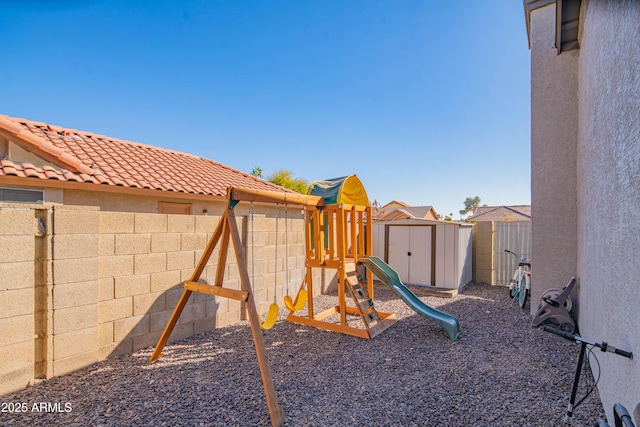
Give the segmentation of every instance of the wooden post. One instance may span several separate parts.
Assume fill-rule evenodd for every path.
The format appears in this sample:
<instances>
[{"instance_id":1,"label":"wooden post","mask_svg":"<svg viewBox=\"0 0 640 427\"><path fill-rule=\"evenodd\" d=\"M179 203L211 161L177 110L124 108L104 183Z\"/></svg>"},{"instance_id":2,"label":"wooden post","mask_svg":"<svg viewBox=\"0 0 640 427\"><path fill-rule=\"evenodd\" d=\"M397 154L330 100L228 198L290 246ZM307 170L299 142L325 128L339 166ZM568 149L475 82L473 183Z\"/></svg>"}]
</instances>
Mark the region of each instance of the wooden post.
<instances>
[{"instance_id":1,"label":"wooden post","mask_svg":"<svg viewBox=\"0 0 640 427\"><path fill-rule=\"evenodd\" d=\"M240 277L241 284L244 290L249 293L247 301L250 324L266 396L267 403L271 418L272 425L277 427L283 424L285 420L284 412L282 408L278 403L277 396L268 360L256 307L251 287L248 271L246 267L244 251L234 214L229 207L227 212L231 237L233 244Z\"/></svg>"}]
</instances>

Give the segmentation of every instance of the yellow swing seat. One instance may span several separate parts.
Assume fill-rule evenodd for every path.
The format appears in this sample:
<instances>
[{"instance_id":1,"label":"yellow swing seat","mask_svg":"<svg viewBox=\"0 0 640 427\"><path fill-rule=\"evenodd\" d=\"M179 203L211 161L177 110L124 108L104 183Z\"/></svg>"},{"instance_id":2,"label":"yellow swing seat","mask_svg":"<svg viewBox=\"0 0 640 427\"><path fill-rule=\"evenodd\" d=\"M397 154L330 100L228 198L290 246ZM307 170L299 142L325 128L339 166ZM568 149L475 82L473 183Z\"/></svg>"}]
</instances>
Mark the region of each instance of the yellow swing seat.
<instances>
[{"instance_id":1,"label":"yellow swing seat","mask_svg":"<svg viewBox=\"0 0 640 427\"><path fill-rule=\"evenodd\" d=\"M304 307L306 303L308 294L305 289L301 289L298 294L294 303L293 299L288 295L284 297L284 301L285 305L288 309L296 312L301 311Z\"/></svg>"},{"instance_id":2,"label":"yellow swing seat","mask_svg":"<svg viewBox=\"0 0 640 427\"><path fill-rule=\"evenodd\" d=\"M275 324L278 316L279 308L277 304L274 303L270 305L265 321L260 325L261 329L266 330L268 330L272 328Z\"/></svg>"}]
</instances>

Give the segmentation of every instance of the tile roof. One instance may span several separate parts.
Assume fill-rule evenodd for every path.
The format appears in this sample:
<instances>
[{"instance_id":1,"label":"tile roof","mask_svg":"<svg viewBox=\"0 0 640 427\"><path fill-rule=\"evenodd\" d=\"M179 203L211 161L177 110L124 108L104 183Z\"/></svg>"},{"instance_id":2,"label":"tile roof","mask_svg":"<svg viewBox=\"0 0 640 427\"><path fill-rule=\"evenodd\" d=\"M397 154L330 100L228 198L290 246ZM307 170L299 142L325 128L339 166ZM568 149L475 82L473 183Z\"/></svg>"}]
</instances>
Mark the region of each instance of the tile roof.
<instances>
[{"instance_id":1,"label":"tile roof","mask_svg":"<svg viewBox=\"0 0 640 427\"><path fill-rule=\"evenodd\" d=\"M476 222L481 221L531 221L531 205L513 205L511 206L484 206L476 208L475 212L471 217L467 218L467 221L472 221Z\"/></svg>"},{"instance_id":2,"label":"tile roof","mask_svg":"<svg viewBox=\"0 0 640 427\"><path fill-rule=\"evenodd\" d=\"M0 115L0 134L53 165L35 166L30 163L20 163L5 159L0 160L0 177L9 176L107 185L117 187L125 187L226 197L227 187L233 186L264 190L289 192L289 190L212 160L194 155L77 130L64 128L40 122Z\"/></svg>"}]
</instances>

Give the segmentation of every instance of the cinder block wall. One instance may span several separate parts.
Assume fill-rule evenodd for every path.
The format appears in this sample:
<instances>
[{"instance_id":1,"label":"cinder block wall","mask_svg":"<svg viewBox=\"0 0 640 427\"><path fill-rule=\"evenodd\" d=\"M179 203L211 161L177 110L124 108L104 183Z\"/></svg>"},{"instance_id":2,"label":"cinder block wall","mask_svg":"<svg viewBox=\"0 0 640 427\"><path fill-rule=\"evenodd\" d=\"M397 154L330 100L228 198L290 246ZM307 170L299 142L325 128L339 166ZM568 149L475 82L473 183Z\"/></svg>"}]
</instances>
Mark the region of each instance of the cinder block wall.
<instances>
[{"instance_id":1,"label":"cinder block wall","mask_svg":"<svg viewBox=\"0 0 640 427\"><path fill-rule=\"evenodd\" d=\"M48 378L78 369L108 357L124 354L155 345L183 291L183 282L190 279L219 220L220 216L193 216L100 211L97 207L53 206L49 207L0 207L0 381L0 395L25 387L36 378ZM298 209L280 209L277 218L273 206L257 206L253 216L239 206L236 214L258 311L263 314L274 301L281 305L283 296L295 294L304 276L304 223ZM238 301L193 293L170 338L176 340L242 320L246 315L245 307ZM239 272L231 244L225 269L224 286L240 290ZM220 250L215 249L200 280L213 284Z\"/></svg>"},{"instance_id":2,"label":"cinder block wall","mask_svg":"<svg viewBox=\"0 0 640 427\"><path fill-rule=\"evenodd\" d=\"M481 283L493 284L494 280L493 253L493 246L494 222L478 222L473 225L472 232L472 254L473 276L474 282Z\"/></svg>"},{"instance_id":3,"label":"cinder block wall","mask_svg":"<svg viewBox=\"0 0 640 427\"><path fill-rule=\"evenodd\" d=\"M37 225L34 209L15 209L0 207L0 386L3 393L23 388L34 379L34 356L35 352L34 325L35 275L34 262Z\"/></svg>"}]
</instances>

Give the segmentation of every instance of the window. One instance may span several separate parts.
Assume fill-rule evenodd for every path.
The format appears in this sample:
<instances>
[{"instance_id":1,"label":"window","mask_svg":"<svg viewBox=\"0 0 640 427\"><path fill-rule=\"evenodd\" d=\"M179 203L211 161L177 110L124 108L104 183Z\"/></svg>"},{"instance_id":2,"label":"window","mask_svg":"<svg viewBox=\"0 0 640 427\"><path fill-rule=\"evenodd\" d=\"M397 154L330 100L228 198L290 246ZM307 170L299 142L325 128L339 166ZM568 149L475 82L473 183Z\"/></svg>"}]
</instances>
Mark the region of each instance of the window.
<instances>
[{"instance_id":1,"label":"window","mask_svg":"<svg viewBox=\"0 0 640 427\"><path fill-rule=\"evenodd\" d=\"M10 188L0 188L0 201L5 202L30 203L44 203L44 190L33 190Z\"/></svg>"},{"instance_id":2,"label":"window","mask_svg":"<svg viewBox=\"0 0 640 427\"><path fill-rule=\"evenodd\" d=\"M180 214L191 215L191 204L181 203L163 202L159 202L159 213L166 214Z\"/></svg>"}]
</instances>

